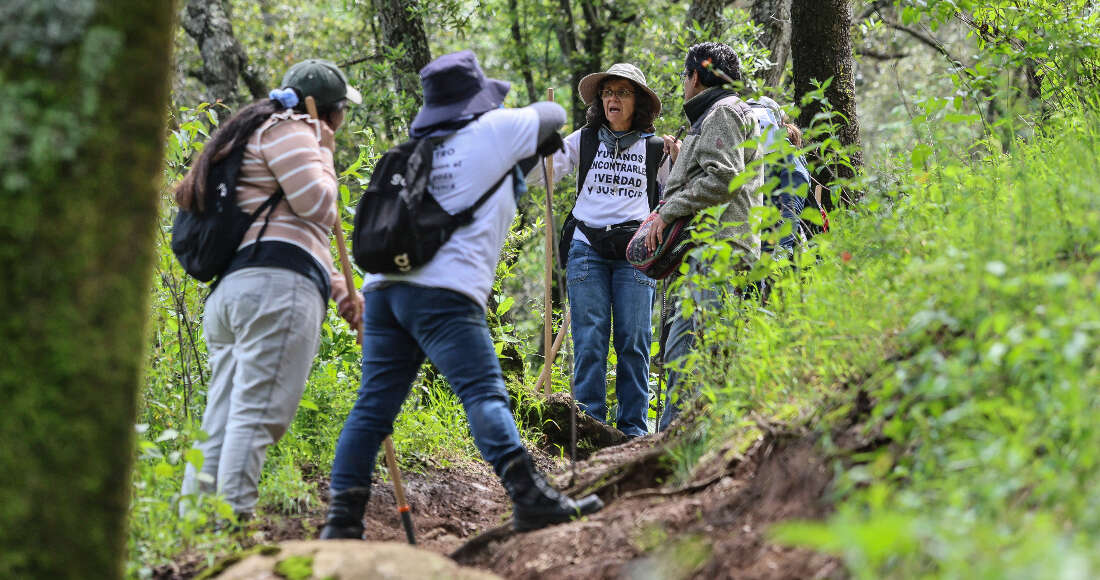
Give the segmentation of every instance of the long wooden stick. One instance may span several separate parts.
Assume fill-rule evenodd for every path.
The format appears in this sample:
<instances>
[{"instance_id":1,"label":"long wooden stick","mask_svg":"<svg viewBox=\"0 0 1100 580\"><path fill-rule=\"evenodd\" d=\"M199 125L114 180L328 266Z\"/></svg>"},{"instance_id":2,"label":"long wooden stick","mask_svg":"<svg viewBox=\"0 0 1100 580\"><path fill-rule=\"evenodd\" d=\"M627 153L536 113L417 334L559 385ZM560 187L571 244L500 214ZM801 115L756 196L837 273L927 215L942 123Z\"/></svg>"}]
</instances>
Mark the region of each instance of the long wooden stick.
<instances>
[{"instance_id":1,"label":"long wooden stick","mask_svg":"<svg viewBox=\"0 0 1100 580\"><path fill-rule=\"evenodd\" d=\"M387 436L383 442L387 467L394 485L394 492L402 522L409 544L415 544L415 536L409 508L406 500L401 473L397 464L395 451L391 436ZM342 217L338 210L335 228L335 234L342 271L349 296L353 296L356 291L352 267L348 255L342 225ZM305 105L308 113L314 119L319 119L315 101L312 96L306 96ZM362 320L357 318L356 323L351 326L356 329L358 344L362 344L363 336ZM337 208L339 203L337 199Z\"/></svg>"},{"instance_id":2,"label":"long wooden stick","mask_svg":"<svg viewBox=\"0 0 1100 580\"><path fill-rule=\"evenodd\" d=\"M395 451L393 442L391 437L387 436L384 440L383 444L385 449L385 453L387 468L393 481L395 497L407 540L410 545L416 545L413 525L410 513L410 508L407 502L404 490L401 472L397 464Z\"/></svg>"},{"instance_id":3,"label":"long wooden stick","mask_svg":"<svg viewBox=\"0 0 1100 580\"><path fill-rule=\"evenodd\" d=\"M553 244L553 161L544 157L542 161L546 172L545 237L545 285L544 304L545 308L544 319L544 365L548 371L553 362L552 327L552 306ZM549 396L551 391L551 383L548 379L544 384L544 394ZM548 100L554 102L554 88L547 88Z\"/></svg>"},{"instance_id":4,"label":"long wooden stick","mask_svg":"<svg viewBox=\"0 0 1100 580\"><path fill-rule=\"evenodd\" d=\"M549 377L553 362L556 358L559 352L565 336L569 331L571 321L570 312L567 308L564 319L557 335L553 342L550 358L541 371L534 388L535 392L539 391L545 381L549 381Z\"/></svg>"}]
</instances>

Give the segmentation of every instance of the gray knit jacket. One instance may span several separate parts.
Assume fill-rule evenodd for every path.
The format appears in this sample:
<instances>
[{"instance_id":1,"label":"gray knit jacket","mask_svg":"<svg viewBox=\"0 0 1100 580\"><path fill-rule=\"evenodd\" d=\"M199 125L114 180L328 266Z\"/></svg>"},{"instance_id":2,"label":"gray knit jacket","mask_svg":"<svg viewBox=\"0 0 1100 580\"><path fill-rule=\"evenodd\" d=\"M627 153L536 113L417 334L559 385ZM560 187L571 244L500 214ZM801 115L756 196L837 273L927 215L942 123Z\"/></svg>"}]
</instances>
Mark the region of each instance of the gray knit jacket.
<instances>
[{"instance_id":1,"label":"gray knit jacket","mask_svg":"<svg viewBox=\"0 0 1100 580\"><path fill-rule=\"evenodd\" d=\"M759 162L753 170L753 176L731 192L729 186L732 180L746 170L746 166L762 157L760 144L744 145L746 141L759 141L760 129L748 105L738 97L730 95L717 100L698 119L692 119L692 127L685 138L668 180L664 201L658 212L666 223L685 216L692 216L709 207L728 204L720 219L724 223L736 222L740 224L722 228L717 236L722 239L731 239L735 247L743 252L746 262L754 262L760 255L760 237L752 233L748 221L750 208L762 205L761 189L765 174L765 165ZM709 88L685 103L685 110L698 109L698 104L714 99L717 88Z\"/></svg>"}]
</instances>

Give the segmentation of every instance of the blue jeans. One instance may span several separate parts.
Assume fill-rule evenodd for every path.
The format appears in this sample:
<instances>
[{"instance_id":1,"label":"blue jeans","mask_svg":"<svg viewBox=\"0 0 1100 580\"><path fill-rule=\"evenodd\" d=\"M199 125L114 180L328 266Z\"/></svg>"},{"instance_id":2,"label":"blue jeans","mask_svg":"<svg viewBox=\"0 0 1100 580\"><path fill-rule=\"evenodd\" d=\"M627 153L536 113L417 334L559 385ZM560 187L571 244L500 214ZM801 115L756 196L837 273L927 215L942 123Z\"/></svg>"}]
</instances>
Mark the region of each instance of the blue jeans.
<instances>
[{"instance_id":1,"label":"blue jeans","mask_svg":"<svg viewBox=\"0 0 1100 580\"><path fill-rule=\"evenodd\" d=\"M579 405L586 413L602 422L607 422L606 375L609 338L613 330L615 351L617 356L616 387L618 406L616 425L625 435L638 436L647 434L646 418L649 400L648 378L650 345L652 341L652 327L651 318L656 282L638 271L625 260L611 260L603 258L588 244L573 240L570 246L567 267L567 285L571 311L575 358L574 394Z\"/></svg>"},{"instance_id":2,"label":"blue jeans","mask_svg":"<svg viewBox=\"0 0 1100 580\"><path fill-rule=\"evenodd\" d=\"M658 431L664 431L678 415L682 407L698 395L698 387L683 393L682 380L682 372L669 368L668 363L678 360L691 352L703 330L700 314L702 310L717 310L721 305L721 292L717 289L704 289L685 281L689 286L688 290L695 304L693 316L685 316L678 299L674 304L666 324L668 328L664 352L666 387L665 404L658 425ZM700 267L697 262L689 261L694 272Z\"/></svg>"},{"instance_id":3,"label":"blue jeans","mask_svg":"<svg viewBox=\"0 0 1100 580\"><path fill-rule=\"evenodd\" d=\"M338 441L331 479L331 488L334 493L355 487L369 487L380 443L393 432L393 424L426 355L447 379L465 409L475 444L499 475L506 462L523 449L517 428L509 407L509 399L487 324L484 310L469 298L449 290L397 283L364 293L362 382L357 401L350 412Z\"/></svg>"}]
</instances>

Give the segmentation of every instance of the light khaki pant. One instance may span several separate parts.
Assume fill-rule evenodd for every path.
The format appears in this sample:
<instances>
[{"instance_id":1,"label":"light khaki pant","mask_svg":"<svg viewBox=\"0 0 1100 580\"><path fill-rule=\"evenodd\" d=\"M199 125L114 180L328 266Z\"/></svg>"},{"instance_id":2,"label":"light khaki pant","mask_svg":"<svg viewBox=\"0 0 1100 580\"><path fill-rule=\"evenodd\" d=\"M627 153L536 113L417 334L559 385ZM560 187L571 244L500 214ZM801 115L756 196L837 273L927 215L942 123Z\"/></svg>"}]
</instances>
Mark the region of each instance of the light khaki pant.
<instances>
[{"instance_id":1,"label":"light khaki pant","mask_svg":"<svg viewBox=\"0 0 1100 580\"><path fill-rule=\"evenodd\" d=\"M284 435L297 410L313 360L318 350L320 329L326 307L314 283L299 274L283 268L245 268L228 275L206 302L204 318L204 330L212 373L202 425L209 438L195 445L205 455L200 477L192 465L188 464L182 487L181 516L189 507L188 497L198 492L221 494L237 514L251 514L258 499L258 483L267 449Z\"/></svg>"}]
</instances>

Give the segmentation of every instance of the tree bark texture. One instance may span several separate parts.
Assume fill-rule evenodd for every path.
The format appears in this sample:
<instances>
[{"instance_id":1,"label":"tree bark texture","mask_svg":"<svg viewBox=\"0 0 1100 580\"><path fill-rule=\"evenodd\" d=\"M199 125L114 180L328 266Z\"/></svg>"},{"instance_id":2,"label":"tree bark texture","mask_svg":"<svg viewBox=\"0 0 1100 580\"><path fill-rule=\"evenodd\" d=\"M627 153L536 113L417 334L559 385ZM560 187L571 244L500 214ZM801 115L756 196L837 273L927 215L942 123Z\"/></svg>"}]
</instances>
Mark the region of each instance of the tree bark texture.
<instances>
[{"instance_id":1,"label":"tree bark texture","mask_svg":"<svg viewBox=\"0 0 1100 580\"><path fill-rule=\"evenodd\" d=\"M175 16L174 2L72 0L65 3L25 3L8 14L10 29L26 36L14 44L11 37L0 38L0 128L0 192L5 208L0 214L0 271L5 273L0 298L0 389L4 404L0 424L0 578L122 578L137 393L147 350L146 332L169 89L170 56Z\"/></svg>"},{"instance_id":2,"label":"tree bark texture","mask_svg":"<svg viewBox=\"0 0 1100 580\"><path fill-rule=\"evenodd\" d=\"M692 0L686 16L686 25L689 30L693 30L696 22L703 31L703 34L692 34L692 43L707 41L719 41L725 29L725 24L721 17L723 9L729 2L729 0Z\"/></svg>"},{"instance_id":3,"label":"tree bark texture","mask_svg":"<svg viewBox=\"0 0 1100 580\"><path fill-rule=\"evenodd\" d=\"M535 86L530 58L527 49L527 44L521 26L520 11L518 5L518 0L509 0L508 4L512 38L526 88L528 100L532 102L539 100L538 92Z\"/></svg>"},{"instance_id":4,"label":"tree bark texture","mask_svg":"<svg viewBox=\"0 0 1100 580\"><path fill-rule=\"evenodd\" d=\"M559 0L562 18L557 29L557 34L562 53L567 60L570 72L570 86L572 97L571 109L574 129L585 125L586 105L581 99L577 90L580 80L589 73L602 71L602 54L607 36L610 31L609 21L612 17L612 3L592 0L580 0L584 32L583 36L579 34L573 13L574 7L572 0Z\"/></svg>"},{"instance_id":5,"label":"tree bark texture","mask_svg":"<svg viewBox=\"0 0 1100 580\"><path fill-rule=\"evenodd\" d=\"M832 82L825 94L834 111L844 117L835 118L837 129L836 137L842 144L851 148L852 169L841 164L831 168L838 178L851 178L862 164L862 153L860 149L860 132L857 114L851 39L851 14L848 0L793 0L791 8L792 30L792 55L796 102L801 103L802 97L814 90L813 80L823 82L832 77ZM823 109L820 102L813 102L802 107L798 122L801 127L812 126L815 118Z\"/></svg>"},{"instance_id":6,"label":"tree bark texture","mask_svg":"<svg viewBox=\"0 0 1100 580\"><path fill-rule=\"evenodd\" d=\"M398 57L391 61L392 73L396 91L412 96L418 108L422 103L422 98L419 77L419 71L431 61L429 45L422 18L419 13L419 0L374 0L375 7L381 26L383 46L397 51Z\"/></svg>"},{"instance_id":7,"label":"tree bark texture","mask_svg":"<svg viewBox=\"0 0 1100 580\"><path fill-rule=\"evenodd\" d=\"M183 28L198 46L203 60L201 79L208 89L208 97L211 101L218 100L228 103L238 103L238 81L243 78L253 99L265 97L268 89L258 74L249 67L247 55L234 35L229 13L227 0L188 0L181 19Z\"/></svg>"},{"instance_id":8,"label":"tree bark texture","mask_svg":"<svg viewBox=\"0 0 1100 580\"><path fill-rule=\"evenodd\" d=\"M754 23L762 29L762 34L758 41L769 50L770 60L773 64L768 69L759 71L757 75L765 85L773 87L779 86L791 51L791 0L756 0L751 6L751 16Z\"/></svg>"}]
</instances>

